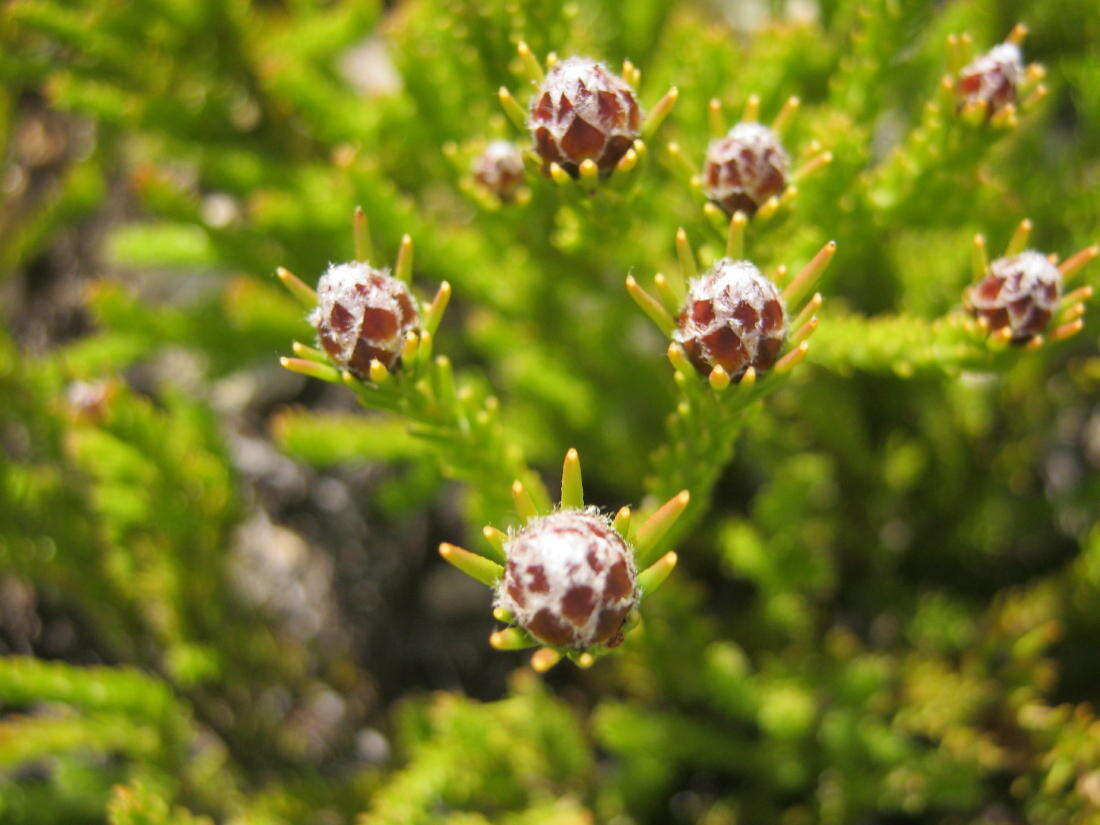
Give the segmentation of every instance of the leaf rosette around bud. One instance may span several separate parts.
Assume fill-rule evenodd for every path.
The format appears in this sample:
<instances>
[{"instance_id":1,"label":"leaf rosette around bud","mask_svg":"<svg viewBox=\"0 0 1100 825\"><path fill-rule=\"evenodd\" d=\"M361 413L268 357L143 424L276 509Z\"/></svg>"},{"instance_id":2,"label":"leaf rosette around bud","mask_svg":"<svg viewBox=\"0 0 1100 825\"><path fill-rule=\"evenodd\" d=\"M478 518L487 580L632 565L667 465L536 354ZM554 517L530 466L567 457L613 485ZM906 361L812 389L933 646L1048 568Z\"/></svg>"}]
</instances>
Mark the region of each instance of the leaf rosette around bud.
<instances>
[{"instance_id":1,"label":"leaf rosette around bud","mask_svg":"<svg viewBox=\"0 0 1100 825\"><path fill-rule=\"evenodd\" d=\"M1041 346L1045 340L1061 341L1082 331L1085 302L1094 294L1090 286L1082 286L1063 295L1063 291L1086 264L1100 255L1100 246L1087 246L1058 265L1057 257L1026 249L1032 229L1032 222L1025 218L1018 226L1001 256L990 263L987 258L985 238L978 233L973 240L972 270L975 281L964 293L964 304L980 330L992 340L1036 347Z\"/></svg>"},{"instance_id":2,"label":"leaf rosette around bud","mask_svg":"<svg viewBox=\"0 0 1100 825\"><path fill-rule=\"evenodd\" d=\"M705 197L704 212L712 225L722 232L731 217L739 213L761 221L769 220L783 208L792 204L798 193L798 184L831 163L833 154L814 140L799 149L797 164L793 161L783 142L801 105L798 96L788 97L768 126L760 121L761 99L753 93L746 101L740 119L728 128L722 103L716 98L710 100L708 107L710 139L701 170L697 170L683 154L678 143L669 143L669 153L676 166Z\"/></svg>"},{"instance_id":3,"label":"leaf rosette around bud","mask_svg":"<svg viewBox=\"0 0 1100 825\"><path fill-rule=\"evenodd\" d=\"M393 270L371 266L372 248L365 212L359 207L354 212L355 262L329 266L319 279L315 290L284 267L277 268L278 278L299 303L308 309L308 319L317 332L320 350L295 340L293 348L296 357L282 357L279 362L288 370L332 383L342 383L371 394L375 401L390 406L399 403L398 397L412 386L431 358L433 338L451 297L451 286L444 280L431 301L418 301L410 287L414 246L410 235L402 238ZM383 389L394 371L399 369L406 380ZM449 361L443 360L442 373L449 376Z\"/></svg>"},{"instance_id":4,"label":"leaf rosette around bud","mask_svg":"<svg viewBox=\"0 0 1100 825\"><path fill-rule=\"evenodd\" d=\"M643 288L632 275L626 278L626 287L639 307L671 340L667 353L681 381L698 373L705 376L714 390L724 391L734 382L752 386L760 373L786 374L806 357L809 339L817 328L822 297L818 292L803 303L804 299L835 253L837 244L828 241L794 277L787 280L787 268L781 265L776 271L776 281L772 281L744 256L744 235L749 218L740 210L729 220L725 255L699 276L696 258L683 227L675 235L680 273L668 275L657 273L652 280L656 295Z\"/></svg>"},{"instance_id":5,"label":"leaf rosette around bud","mask_svg":"<svg viewBox=\"0 0 1100 825\"><path fill-rule=\"evenodd\" d=\"M982 319L993 332L1008 328L1013 343L1024 343L1042 332L1048 325L1057 307L1062 291L1062 277L1057 267L1043 254L1030 250L1015 255L994 260L982 280L970 289L968 299L972 314Z\"/></svg>"},{"instance_id":6,"label":"leaf rosette around bud","mask_svg":"<svg viewBox=\"0 0 1100 825\"><path fill-rule=\"evenodd\" d=\"M1046 69L1039 63L1024 64L1022 45L1028 33L1027 26L1017 23L1002 43L975 57L973 53L973 40L968 33L947 36L950 73L944 76L941 85L948 96L954 99L956 112L964 121L975 127L989 124L1001 128L1012 128L1018 124L1018 115L1031 111L1047 94L1047 88L1040 82L1045 75Z\"/></svg>"},{"instance_id":7,"label":"leaf rosette around bud","mask_svg":"<svg viewBox=\"0 0 1100 825\"><path fill-rule=\"evenodd\" d=\"M516 44L524 77L538 86L526 106L521 105L506 87L499 87L498 98L504 112L513 125L530 136L533 148L527 156L535 168L559 186L578 185L585 194L595 194L601 182L614 181L613 189L626 189L647 151L646 140L652 137L676 104L679 91L673 86L644 113L638 95L641 73L629 60L623 61L621 74L616 74L603 63L576 55L560 61L554 52L546 56L546 71L525 42Z\"/></svg>"},{"instance_id":8,"label":"leaf rosette around bud","mask_svg":"<svg viewBox=\"0 0 1100 825\"><path fill-rule=\"evenodd\" d=\"M551 512L540 511L523 482L516 481L511 490L522 524L507 534L489 525L483 531L489 550L485 556L445 542L439 549L444 559L468 575L495 589L495 617L511 626L493 633L489 642L500 651L544 645L531 657L534 669L544 672L566 655L583 668L593 663L596 657L619 645L640 620L636 610L641 600L660 586L675 566L678 557L671 550L657 558L659 544L689 504L690 496L686 490L673 497L638 525L628 507L621 508L613 519L584 504L579 455L570 449L563 463L561 507Z\"/></svg>"}]
</instances>

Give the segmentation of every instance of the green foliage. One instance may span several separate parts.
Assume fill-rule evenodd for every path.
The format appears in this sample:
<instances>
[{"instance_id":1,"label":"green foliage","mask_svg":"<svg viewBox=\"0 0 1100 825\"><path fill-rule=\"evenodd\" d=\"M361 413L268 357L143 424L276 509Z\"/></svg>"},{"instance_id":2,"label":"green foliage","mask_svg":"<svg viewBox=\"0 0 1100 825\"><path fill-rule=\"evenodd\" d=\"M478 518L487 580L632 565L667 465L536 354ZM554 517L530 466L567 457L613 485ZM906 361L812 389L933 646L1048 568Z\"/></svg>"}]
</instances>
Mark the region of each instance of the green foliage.
<instances>
[{"instance_id":1,"label":"green foliage","mask_svg":"<svg viewBox=\"0 0 1100 825\"><path fill-rule=\"evenodd\" d=\"M555 821L553 811L556 806L563 821L583 821L565 816L572 806L568 797L589 784L593 764L581 731L571 712L538 685L532 673L518 673L512 696L494 703L479 704L448 694L405 708L398 718L399 741L409 760L409 766L395 774L375 798L373 810L360 820L361 825L385 825L403 823L414 825L439 821L433 809L447 810L446 822L487 821L523 822L525 818L516 814L526 809L528 821Z\"/></svg>"},{"instance_id":2,"label":"green foliage","mask_svg":"<svg viewBox=\"0 0 1100 825\"><path fill-rule=\"evenodd\" d=\"M118 668L83 668L22 657L0 659L0 703L13 711L0 724L0 769L9 774L0 779L0 810L10 822L46 822L59 811L83 821L107 793L111 782L129 775L155 777L164 790L173 787L190 739L190 718L162 683L133 670ZM20 781L18 769L35 764L48 769L35 779L33 772ZM42 807L47 797L53 800L53 811Z\"/></svg>"},{"instance_id":3,"label":"green foliage","mask_svg":"<svg viewBox=\"0 0 1100 825\"><path fill-rule=\"evenodd\" d=\"M80 629L69 649L10 642L8 604L0 615L0 822L135 825L397 823L588 825L592 823L1100 823L1100 663L1100 556L1096 309L1085 309L1085 333L1026 349L985 334L962 311L963 291L981 268L976 232L996 257L1025 217L1034 219L1034 248L1065 257L1096 240L1100 219L1100 21L1091 0L766 3L461 0L223 2L14 0L0 14L0 139L5 165L0 237L0 582L34 594L38 619L58 615ZM584 498L609 511L639 501L636 525L684 487L693 503L670 535L682 564L643 609L638 630L590 671L563 664L541 682L513 652L486 652L489 625L461 614L462 589L425 558L432 539L450 538L490 556L480 526L518 524L509 484L519 477L542 509L557 497L558 461L569 446L585 457ZM724 254L727 228L692 183L711 135L710 99L740 113L755 94L766 122L795 94L802 102L784 137L796 165L832 158L798 182L798 195L748 223L743 252L767 273L802 270L830 239L838 245L817 286L824 298L808 351L750 382L710 381L682 363L622 286L688 271L678 227L703 268ZM471 180L470 165L489 139L523 139L497 105L501 86L525 105L532 87L518 41L538 57L579 53L640 68L639 100L650 110L672 84L680 98L633 170L593 187L528 172L525 197L503 204ZM354 206L365 209L378 267L413 242L413 288L425 300L446 280L455 297L435 335L386 380L345 376L318 350L303 307L274 277L285 266L310 289L327 264L352 259ZM1046 64L1047 100L1025 98L1013 124L959 109L940 81L951 65L947 37L967 30L982 51L1023 19L1026 57ZM313 488L273 504L272 462L257 472L246 448L271 442ZM247 538L260 525L262 558L291 570L259 596ZM303 630L291 614L302 599L339 629ZM311 552L334 584L317 591L299 561ZM335 480L363 476L366 496L326 496ZM350 553L344 517L363 512L370 527ZM388 603L381 628L356 610L371 599ZM505 689L493 677L502 658L518 668ZM1095 265L1072 285L1097 284Z\"/></svg>"},{"instance_id":4,"label":"green foliage","mask_svg":"<svg viewBox=\"0 0 1100 825\"><path fill-rule=\"evenodd\" d=\"M132 788L118 785L114 790L107 812L109 825L208 825L212 821L207 818L195 816L180 808L170 810L168 804L159 796L143 787Z\"/></svg>"}]
</instances>

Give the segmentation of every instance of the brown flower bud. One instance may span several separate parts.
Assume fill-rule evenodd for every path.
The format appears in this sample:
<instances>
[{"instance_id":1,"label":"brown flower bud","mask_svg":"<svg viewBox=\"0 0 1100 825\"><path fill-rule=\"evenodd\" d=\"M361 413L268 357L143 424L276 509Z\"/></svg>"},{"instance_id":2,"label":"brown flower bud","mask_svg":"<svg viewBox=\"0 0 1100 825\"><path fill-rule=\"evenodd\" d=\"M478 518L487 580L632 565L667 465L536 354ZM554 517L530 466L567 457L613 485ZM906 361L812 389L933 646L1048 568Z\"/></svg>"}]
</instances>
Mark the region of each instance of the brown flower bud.
<instances>
[{"instance_id":1,"label":"brown flower bud","mask_svg":"<svg viewBox=\"0 0 1100 825\"><path fill-rule=\"evenodd\" d=\"M678 327L673 333L673 339L681 344L695 367L705 375L719 364L734 380L738 380L750 366L759 371L767 370L775 363L786 336L786 320L783 300L776 286L750 262L721 258L705 273L693 281L678 320Z\"/></svg>"},{"instance_id":2,"label":"brown flower bud","mask_svg":"<svg viewBox=\"0 0 1100 825\"><path fill-rule=\"evenodd\" d=\"M956 83L956 94L960 100L960 106L969 103L979 103L987 107L991 115L1017 99L1017 85L1023 73L1022 57L1019 47L1012 43L1002 43L968 63L959 73Z\"/></svg>"},{"instance_id":3,"label":"brown flower bud","mask_svg":"<svg viewBox=\"0 0 1100 825\"><path fill-rule=\"evenodd\" d=\"M771 197L779 194L786 188L790 165L790 159L775 133L764 125L754 122L742 122L733 126L725 136L711 141L708 146L703 174L703 189L706 196L719 205L730 215L739 210L751 215Z\"/></svg>"},{"instance_id":4,"label":"brown flower bud","mask_svg":"<svg viewBox=\"0 0 1100 825\"><path fill-rule=\"evenodd\" d=\"M110 409L110 403L118 392L118 385L113 381L106 380L88 381L78 380L69 385L65 394L68 411L73 419L99 423L105 419Z\"/></svg>"},{"instance_id":5,"label":"brown flower bud","mask_svg":"<svg viewBox=\"0 0 1100 825\"><path fill-rule=\"evenodd\" d=\"M475 160L473 167L473 176L475 180L503 201L510 201L524 181L524 163L520 148L510 141L497 140L490 143Z\"/></svg>"},{"instance_id":6,"label":"brown flower bud","mask_svg":"<svg viewBox=\"0 0 1100 825\"><path fill-rule=\"evenodd\" d=\"M390 275L388 270L378 270L361 261L331 266L321 277L317 285L318 305L308 319L317 330L320 343L333 362L360 378L369 376L371 360L376 359L388 368L392 368L399 358L406 334L417 329L420 319L415 300L405 283Z\"/></svg>"},{"instance_id":7,"label":"brown flower bud","mask_svg":"<svg viewBox=\"0 0 1100 825\"><path fill-rule=\"evenodd\" d=\"M512 613L518 625L544 644L579 650L601 644L615 646L622 641L622 626L628 614L637 602L636 569L632 549L613 528L608 518L591 510L563 510L533 520L511 537L505 547L507 566L497 597L498 604Z\"/></svg>"},{"instance_id":8,"label":"brown flower bud","mask_svg":"<svg viewBox=\"0 0 1100 825\"><path fill-rule=\"evenodd\" d=\"M1009 328L1014 343L1024 343L1043 331L1049 322L1061 296L1062 276L1058 268L1043 254L1029 250L1010 257L993 260L984 278L968 290L967 305L974 316L983 319L993 331Z\"/></svg>"},{"instance_id":9,"label":"brown flower bud","mask_svg":"<svg viewBox=\"0 0 1100 825\"><path fill-rule=\"evenodd\" d=\"M530 104L529 126L536 151L543 160L544 171L552 163L557 163L575 178L584 159L593 159L602 175L608 175L639 135L640 112L634 91L627 83L600 63L581 57L571 57L553 65Z\"/></svg>"}]
</instances>

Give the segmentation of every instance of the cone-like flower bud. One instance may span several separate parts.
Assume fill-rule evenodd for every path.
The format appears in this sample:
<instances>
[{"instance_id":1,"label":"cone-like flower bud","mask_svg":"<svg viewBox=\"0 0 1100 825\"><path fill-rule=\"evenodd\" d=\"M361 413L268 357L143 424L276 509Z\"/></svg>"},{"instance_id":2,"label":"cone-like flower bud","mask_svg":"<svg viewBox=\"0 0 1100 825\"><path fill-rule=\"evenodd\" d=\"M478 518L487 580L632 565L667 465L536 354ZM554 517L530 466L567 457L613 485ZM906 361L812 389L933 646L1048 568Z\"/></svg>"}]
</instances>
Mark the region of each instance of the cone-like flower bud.
<instances>
[{"instance_id":1,"label":"cone-like flower bud","mask_svg":"<svg viewBox=\"0 0 1100 825\"><path fill-rule=\"evenodd\" d=\"M972 314L985 320L992 331L1010 329L1013 341L1022 344L1042 332L1049 322L1061 296L1062 276L1058 268L1043 254L1029 250L1010 257L1003 257L993 261L983 279L968 290L968 304Z\"/></svg>"},{"instance_id":2,"label":"cone-like flower bud","mask_svg":"<svg viewBox=\"0 0 1100 825\"><path fill-rule=\"evenodd\" d=\"M987 107L989 113L993 114L1017 100L1017 86L1024 72L1021 51L1015 43L1002 43L968 63L959 73L956 83L956 92L961 104L978 103Z\"/></svg>"},{"instance_id":3,"label":"cone-like flower bud","mask_svg":"<svg viewBox=\"0 0 1100 825\"><path fill-rule=\"evenodd\" d=\"M490 143L475 160L473 167L473 176L475 180L503 201L510 201L524 181L524 164L522 154L518 146L510 141L498 140Z\"/></svg>"},{"instance_id":4,"label":"cone-like flower bud","mask_svg":"<svg viewBox=\"0 0 1100 825\"><path fill-rule=\"evenodd\" d=\"M65 396L69 413L74 419L98 422L105 418L108 413L111 401L117 393L118 387L114 382L105 380L93 381L86 381L78 380L68 386Z\"/></svg>"},{"instance_id":5,"label":"cone-like flower bud","mask_svg":"<svg viewBox=\"0 0 1100 825\"><path fill-rule=\"evenodd\" d=\"M335 363L361 378L369 377L371 360L376 359L389 369L398 361L407 332L418 329L420 319L415 300L405 283L391 276L388 270L378 270L361 261L331 266L321 277L317 285L318 305L308 319L317 330L320 344Z\"/></svg>"},{"instance_id":6,"label":"cone-like flower bud","mask_svg":"<svg viewBox=\"0 0 1100 825\"><path fill-rule=\"evenodd\" d=\"M593 509L573 510L560 511L534 519L511 537L506 545L507 567L498 591L497 604L513 614L517 623L536 639L548 645L581 650L601 643L612 647L622 642L622 626L628 614L637 602L636 570L633 551L613 527L610 520Z\"/></svg>"},{"instance_id":7,"label":"cone-like flower bud","mask_svg":"<svg viewBox=\"0 0 1100 825\"><path fill-rule=\"evenodd\" d=\"M786 188L790 167L790 158L775 133L764 125L754 122L741 122L732 127L724 137L712 140L708 146L703 173L703 188L706 195L730 214L740 210L751 215L772 196L780 194Z\"/></svg>"},{"instance_id":8,"label":"cone-like flower bud","mask_svg":"<svg viewBox=\"0 0 1100 825\"><path fill-rule=\"evenodd\" d=\"M555 64L547 73L530 106L529 125L533 142L546 170L551 163L557 163L575 178L584 159L593 159L602 175L608 175L640 134L640 110L633 89L624 80L596 61L574 56Z\"/></svg>"},{"instance_id":9,"label":"cone-like flower bud","mask_svg":"<svg viewBox=\"0 0 1100 825\"><path fill-rule=\"evenodd\" d=\"M785 306L777 287L750 262L722 258L701 276L692 281L673 336L682 346L695 367L704 375L720 364L733 380L738 380L751 365L759 372L768 369L775 363L787 334Z\"/></svg>"}]
</instances>

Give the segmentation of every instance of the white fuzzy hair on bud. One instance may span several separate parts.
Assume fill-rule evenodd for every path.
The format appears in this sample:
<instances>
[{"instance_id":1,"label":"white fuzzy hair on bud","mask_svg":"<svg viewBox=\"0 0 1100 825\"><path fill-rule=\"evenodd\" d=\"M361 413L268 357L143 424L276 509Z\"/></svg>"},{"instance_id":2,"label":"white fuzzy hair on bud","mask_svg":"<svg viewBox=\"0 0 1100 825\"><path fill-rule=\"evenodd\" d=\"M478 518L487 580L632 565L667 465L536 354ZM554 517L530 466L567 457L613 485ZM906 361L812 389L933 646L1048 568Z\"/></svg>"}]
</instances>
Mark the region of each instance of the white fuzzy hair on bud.
<instances>
[{"instance_id":1,"label":"white fuzzy hair on bud","mask_svg":"<svg viewBox=\"0 0 1100 825\"><path fill-rule=\"evenodd\" d=\"M1023 60L1020 48L1012 43L1000 43L985 53L975 58L962 69L960 75L979 75L986 79L995 71L1001 71L1007 80L1014 83L1018 80L1023 71ZM984 85L981 93L979 91L979 99L983 94L988 95L989 90Z\"/></svg>"}]
</instances>

